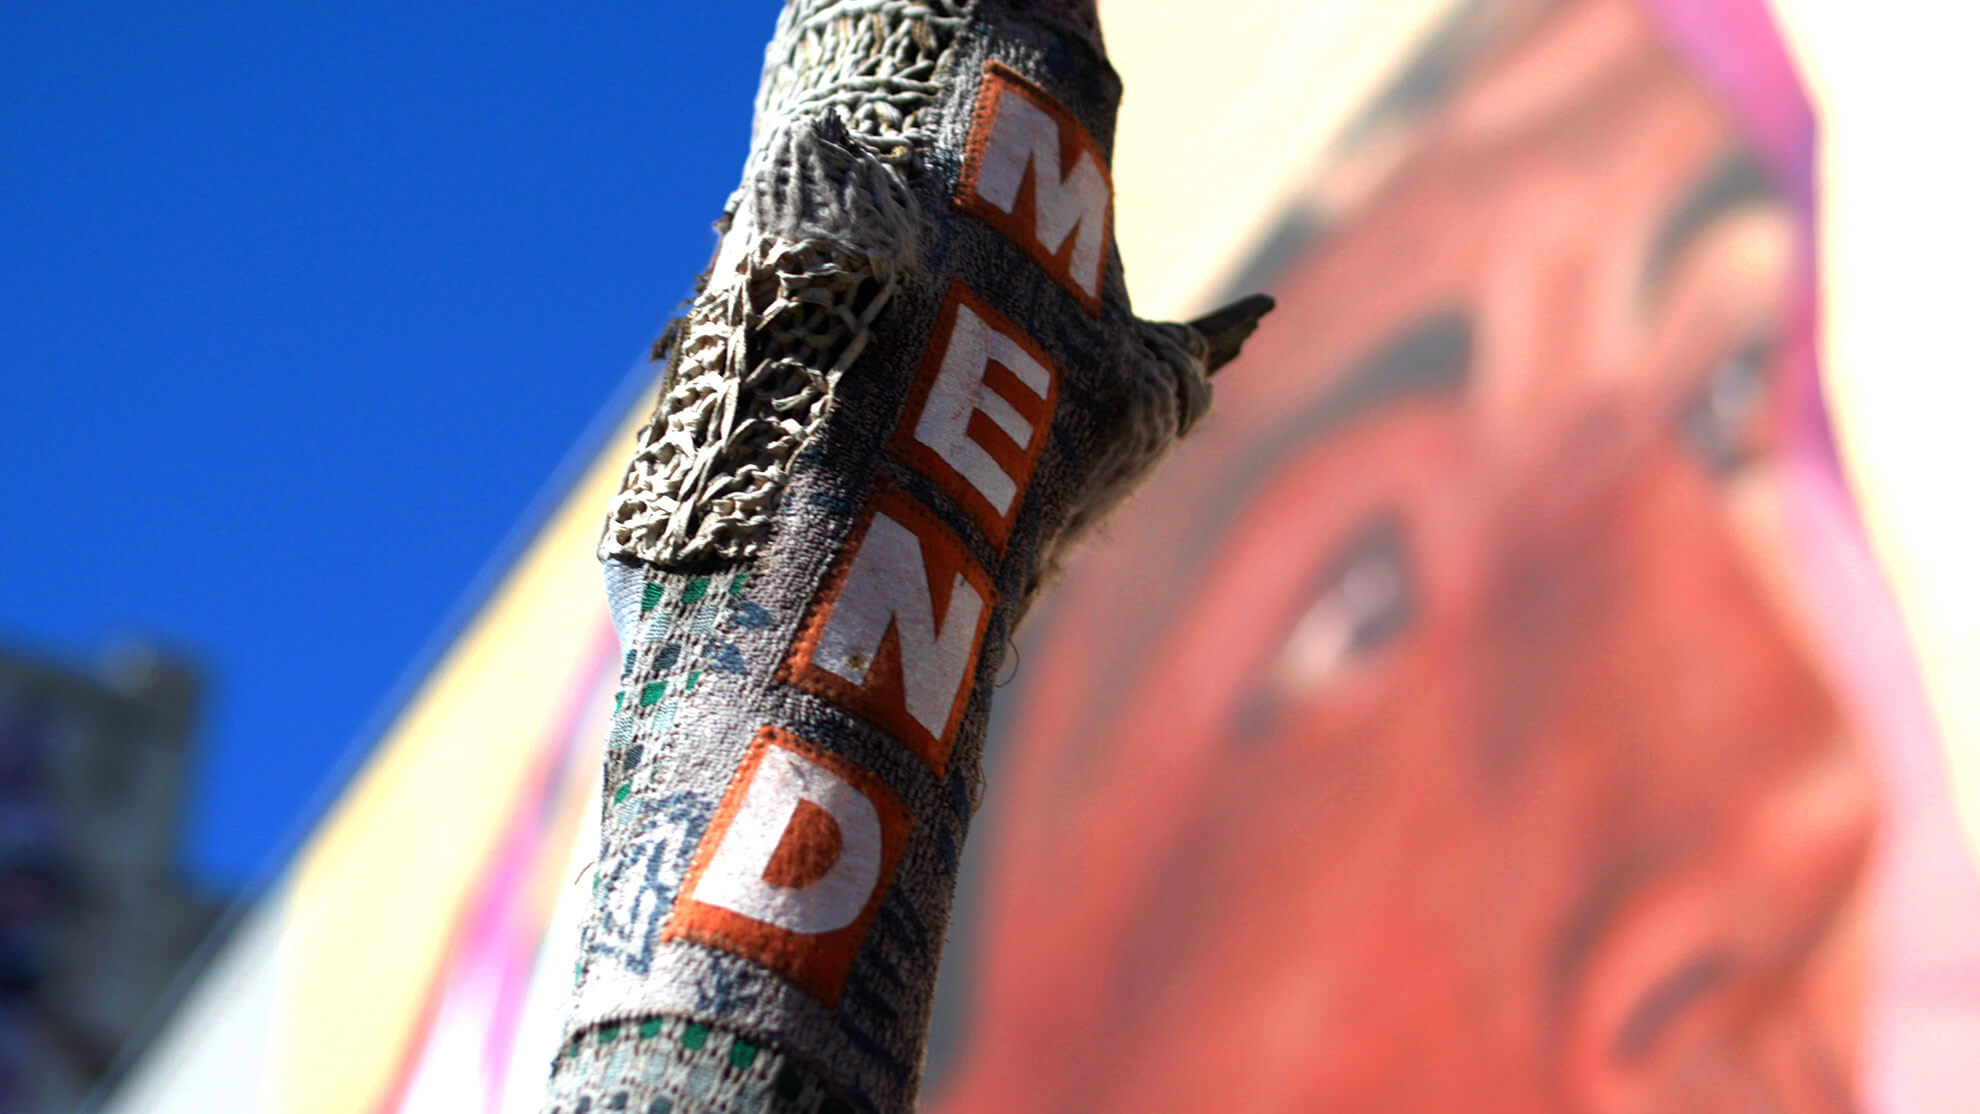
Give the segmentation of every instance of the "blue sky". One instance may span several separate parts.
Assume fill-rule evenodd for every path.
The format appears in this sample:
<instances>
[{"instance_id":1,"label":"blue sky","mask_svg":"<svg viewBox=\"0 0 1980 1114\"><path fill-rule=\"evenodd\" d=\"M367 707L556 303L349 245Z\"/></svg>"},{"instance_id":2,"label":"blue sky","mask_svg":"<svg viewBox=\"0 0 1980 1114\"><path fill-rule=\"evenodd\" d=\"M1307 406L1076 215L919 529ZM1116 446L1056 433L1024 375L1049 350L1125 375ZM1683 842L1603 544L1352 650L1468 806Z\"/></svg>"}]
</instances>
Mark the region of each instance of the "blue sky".
<instances>
[{"instance_id":1,"label":"blue sky","mask_svg":"<svg viewBox=\"0 0 1980 1114\"><path fill-rule=\"evenodd\" d=\"M740 171L757 72L776 3L129 3L17 1L0 7L0 446L0 641L81 663L118 635L142 634L198 654L212 684L186 853L196 877L226 888L251 880L292 838L364 731L615 391L710 253L710 224Z\"/></svg>"}]
</instances>

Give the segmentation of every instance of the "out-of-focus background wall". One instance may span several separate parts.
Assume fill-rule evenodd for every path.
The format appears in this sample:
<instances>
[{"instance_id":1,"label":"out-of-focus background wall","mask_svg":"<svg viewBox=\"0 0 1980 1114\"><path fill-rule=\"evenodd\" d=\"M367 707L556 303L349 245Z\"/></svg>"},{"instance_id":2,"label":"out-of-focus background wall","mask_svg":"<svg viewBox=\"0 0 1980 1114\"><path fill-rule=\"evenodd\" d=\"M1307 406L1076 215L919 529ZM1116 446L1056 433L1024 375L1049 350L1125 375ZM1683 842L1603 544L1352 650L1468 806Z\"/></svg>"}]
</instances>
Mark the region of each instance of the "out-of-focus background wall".
<instances>
[{"instance_id":1,"label":"out-of-focus background wall","mask_svg":"<svg viewBox=\"0 0 1980 1114\"><path fill-rule=\"evenodd\" d=\"M1094 1109L1170 1103L1266 1109L1447 1108L1487 1089L1504 1109L1820 1109L1850 1089L1878 1108L1933 1110L1961 1103L1975 971L1972 835L1958 824L1975 743L1963 682L1973 663L1963 573L1919 554L1971 552L1956 425L1935 435L1903 414L1887 351L1842 338L1890 333L1918 314L1909 283L1948 248L1890 218L1914 169L1937 183L1972 181L1971 154L1930 140L1942 124L1878 125L1955 94L1957 63L1910 50L1919 23L1819 5L1781 5L1829 115L1818 147L1764 7L1736 3L1252 7L1246 43L1204 46L1190 25L1135 20L1112 44L1206 79L1162 85L1123 113L1121 181L1162 180L1163 195L1122 193L1123 254L1131 268L1182 243L1242 246L1173 289L1154 284L1155 313L1199 310L1232 282L1273 287L1282 304L1204 432L1058 599L1018 713L995 829L1008 833L986 869L984 935L958 950L986 965L947 1000L980 994L946 1109ZM1208 101L1219 143L1298 133L1308 146L1261 157L1255 177L1173 139L1173 115ZM1448 770L1482 745L1521 754L1496 797ZM1388 35L1411 40L1389 69L1363 56L1309 72L1294 60ZM1656 462L1660 437L1684 445L1714 479L1696 490ZM1908 372L1924 395L1969 393L1971 377L1933 365ZM1854 494L1905 615L1882 592L1844 487ZM1928 208L1947 245L1975 242L1975 223ZM1869 845L1871 783L1884 790L1875 856L1842 866ZM1884 299L1845 297L1838 272L1881 287ZM1239 193L1275 202L1240 214L1214 202ZM1810 405L1821 365L1835 427ZM1861 81L1855 127L1830 120ZM1781 764L1763 778L1739 767L1764 751ZM1974 284L1962 276L1934 295L1964 301Z\"/></svg>"},{"instance_id":2,"label":"out-of-focus background wall","mask_svg":"<svg viewBox=\"0 0 1980 1114\"><path fill-rule=\"evenodd\" d=\"M1822 199L1824 379L1861 510L1900 600L1941 727L1969 830L1980 820L1980 591L1970 573L1970 555L1980 551L1980 502L1963 492L1976 464L1960 417L1980 406L1980 357L1963 349L1953 326L1980 294L1980 275L1958 263L1980 247L1980 215L1957 201L1980 176L1980 156L1971 144L1945 141L1959 104L1971 102L1970 72L1953 42L1980 29L1974 14L1916 2L1881 15L1822 0L1777 3L1782 30L1808 76L1820 119L1819 182Z\"/></svg>"},{"instance_id":3,"label":"out-of-focus background wall","mask_svg":"<svg viewBox=\"0 0 1980 1114\"><path fill-rule=\"evenodd\" d=\"M1980 774L1980 589L1967 571L1980 547L1980 501L1963 494L1977 472L1965 419L1980 403L1980 356L1964 349L1959 324L1980 295L1980 275L1966 262L1980 246L1980 212L1961 201L1980 179L1980 151L1956 139L1960 105L1972 103L1971 70L1959 44L1980 29L1980 14L1919 0L1874 10L1832 0L1774 0L1768 5L1819 115L1816 177L1821 203L1823 376L1844 455L1878 554L1904 607L1957 776L1967 786ZM1138 275L1158 270L1160 281L1137 281L1136 302L1149 314L1178 317L1197 311L1267 237L1272 214L1287 206L1353 109L1354 95L1391 75L1398 54L1451 5L1434 0L1379 5L1338 2L1252 5L1219 15L1219 34L1206 37L1195 20L1110 11L1108 38L1118 69L1196 67L1223 80L1136 83L1123 110L1117 164L1122 180L1163 182L1163 189L1126 189L1119 198L1121 254ZM1207 157L1168 140L1174 119L1196 113L1213 120L1257 119L1265 128L1219 130L1202 138L1207 149L1243 151L1242 157ZM1219 260L1206 267L1161 267L1174 258Z\"/></svg>"},{"instance_id":4,"label":"out-of-focus background wall","mask_svg":"<svg viewBox=\"0 0 1980 1114\"><path fill-rule=\"evenodd\" d=\"M1970 495L1975 358L1962 342L1980 235L1964 121L1974 15L1922 2L1879 8L1804 0L1737 0L1103 4L1126 94L1114 166L1122 255L1143 314L1184 317L1232 288L1271 288L1282 307L1220 388L1220 412L1037 616L993 746L991 798L972 842L928 1073L937 1109L1443 1109L1486 1093L1511 1109L1832 1109L1851 1091L1877 1111L1954 1110L1975 1084L1965 1051L1980 1037L1980 902L1972 873L1980 788L1980 507ZM5 673L4 1076L20 1109L66 1110L94 1084L111 1111L528 1111L554 1041L615 657L589 549L648 375L644 371L580 439L582 409L610 392L615 361L505 347L469 306L451 336L356 305L348 329L402 329L418 366L373 344L339 350L356 387L270 392L264 411L386 426L455 450L421 458L380 437L377 460L329 463L271 427L260 450L184 455L173 442L226 437L221 404L160 396L149 427L130 399L99 398L163 464L150 485L111 484L155 548L51 541L84 521L22 512L23 551L171 584L146 563L200 560L188 490L269 504L275 550L232 544L239 593L132 612L129 624L201 642L217 610L347 655L215 664L223 749L190 766L207 808L271 786L261 819L175 856L198 681L171 655L20 652ZM274 57L322 56L321 91L234 109L176 62L166 83L215 120L324 120L356 151L382 130L400 159L449 158L468 201L341 211L286 178L224 187L296 197L345 249L298 254L277 216L204 297L306 297L309 265L431 267L431 310L506 273L485 322L612 305L650 316L585 326L628 348L686 282L740 155L763 13L683 10L539 41L520 19L480 27L531 84L495 92L464 52L432 61L459 101L571 112L533 125L528 169L504 167L408 78L365 76L376 42L285 22ZM516 516L524 523L318 797L273 757L285 744L241 737L240 677L311 732L310 693L386 684ZM515 242L612 235L648 191L684 211L595 283L624 302L514 276ZM11 67L28 105L68 90L72 111L27 116L140 147L161 137L87 102L85 50ZM337 532L337 505L424 467L441 497L394 553ZM35 638L95 638L104 607L23 561L8 621ZM604 72L584 98L668 107L651 155L614 164L554 72ZM53 234L31 239L17 305L103 289ZM50 472L94 436L27 429L62 391L15 386L18 438ZM140 204L62 162L29 158L18 199L73 191ZM258 88L247 19L198 24L219 69ZM581 401L534 424L449 401L514 388ZM477 190L514 190L542 225L451 229ZM118 392L53 325L18 351ZM411 73L443 20L371 29L404 49L377 73ZM346 596L353 564L408 567L400 593ZM83 24L22 15L22 42L85 41ZM145 28L109 22L98 53L134 65ZM337 614L396 606L399 629L339 632ZM534 512L520 495L573 438L580 444ZM214 169L271 165L248 149L205 153ZM639 42L657 47L680 84L655 85ZM246 893L201 949L220 891ZM623 173L652 176L575 194L566 183ZM1812 139L1790 56L1818 113Z\"/></svg>"}]
</instances>

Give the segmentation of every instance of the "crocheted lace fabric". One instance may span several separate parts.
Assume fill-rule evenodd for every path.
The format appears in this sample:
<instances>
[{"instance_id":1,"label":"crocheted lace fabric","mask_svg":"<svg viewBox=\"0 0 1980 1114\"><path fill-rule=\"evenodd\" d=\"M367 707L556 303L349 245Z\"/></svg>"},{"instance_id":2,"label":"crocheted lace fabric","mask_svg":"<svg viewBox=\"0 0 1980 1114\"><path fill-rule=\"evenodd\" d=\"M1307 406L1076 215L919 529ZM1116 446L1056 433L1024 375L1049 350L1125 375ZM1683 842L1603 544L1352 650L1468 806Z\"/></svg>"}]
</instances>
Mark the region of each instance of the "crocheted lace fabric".
<instances>
[{"instance_id":1,"label":"crocheted lace fabric","mask_svg":"<svg viewBox=\"0 0 1980 1114\"><path fill-rule=\"evenodd\" d=\"M963 21L959 4L941 2L796 0L786 7L766 59L747 183L725 216L722 246L689 313L673 329L666 388L611 509L600 555L667 565L749 557L759 552L795 452L825 416L839 378L864 349L873 320L887 305L901 271L911 266L922 217L904 178L917 148L927 142L921 119L938 90L935 75Z\"/></svg>"}]
</instances>

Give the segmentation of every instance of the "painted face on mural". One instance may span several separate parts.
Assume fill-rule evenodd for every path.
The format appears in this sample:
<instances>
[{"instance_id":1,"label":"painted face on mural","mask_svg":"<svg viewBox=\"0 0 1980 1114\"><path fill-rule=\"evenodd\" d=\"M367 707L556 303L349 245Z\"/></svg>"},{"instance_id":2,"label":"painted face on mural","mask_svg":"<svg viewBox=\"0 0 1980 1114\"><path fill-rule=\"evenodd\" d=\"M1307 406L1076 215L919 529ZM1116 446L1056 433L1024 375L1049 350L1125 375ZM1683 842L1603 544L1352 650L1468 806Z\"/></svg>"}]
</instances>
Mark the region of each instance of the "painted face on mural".
<instances>
[{"instance_id":1,"label":"painted face on mural","mask_svg":"<svg viewBox=\"0 0 1980 1114\"><path fill-rule=\"evenodd\" d=\"M1407 158L1278 277L1280 308L1226 384L1202 438L1115 528L1116 543L1067 585L1034 670L1008 811L993 812L1004 851L987 921L973 1054L950 1109L1833 1111L1853 1109L1860 877L1876 814L1870 776L1812 652L1778 522L1779 445L1793 408L1777 357L1791 321L1797 228L1721 110L1624 0L1564 4L1474 69L1424 122Z\"/></svg>"}]
</instances>

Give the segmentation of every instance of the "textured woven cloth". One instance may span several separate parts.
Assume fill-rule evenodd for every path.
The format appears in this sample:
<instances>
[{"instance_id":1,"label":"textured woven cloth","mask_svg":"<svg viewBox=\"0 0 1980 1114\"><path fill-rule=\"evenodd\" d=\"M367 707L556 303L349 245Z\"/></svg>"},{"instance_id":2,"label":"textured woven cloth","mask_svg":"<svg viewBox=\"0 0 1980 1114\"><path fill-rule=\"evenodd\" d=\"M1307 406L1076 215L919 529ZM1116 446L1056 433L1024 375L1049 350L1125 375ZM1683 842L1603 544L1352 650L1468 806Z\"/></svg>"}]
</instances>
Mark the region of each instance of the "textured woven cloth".
<instances>
[{"instance_id":1,"label":"textured woven cloth","mask_svg":"<svg viewBox=\"0 0 1980 1114\"><path fill-rule=\"evenodd\" d=\"M961 847L981 795L980 757L992 688L1013 628L1070 544L1117 503L1209 405L1208 371L1229 358L1268 303L1258 298L1189 326L1134 319L1112 241L1111 140L1120 83L1106 62L1090 3L934 0L791 0L768 52L751 156L722 220L722 244L690 310L662 342L666 389L609 514L600 550L625 658L607 755L603 836L567 1038L543 1109L551 1113L911 1109Z\"/></svg>"}]
</instances>

